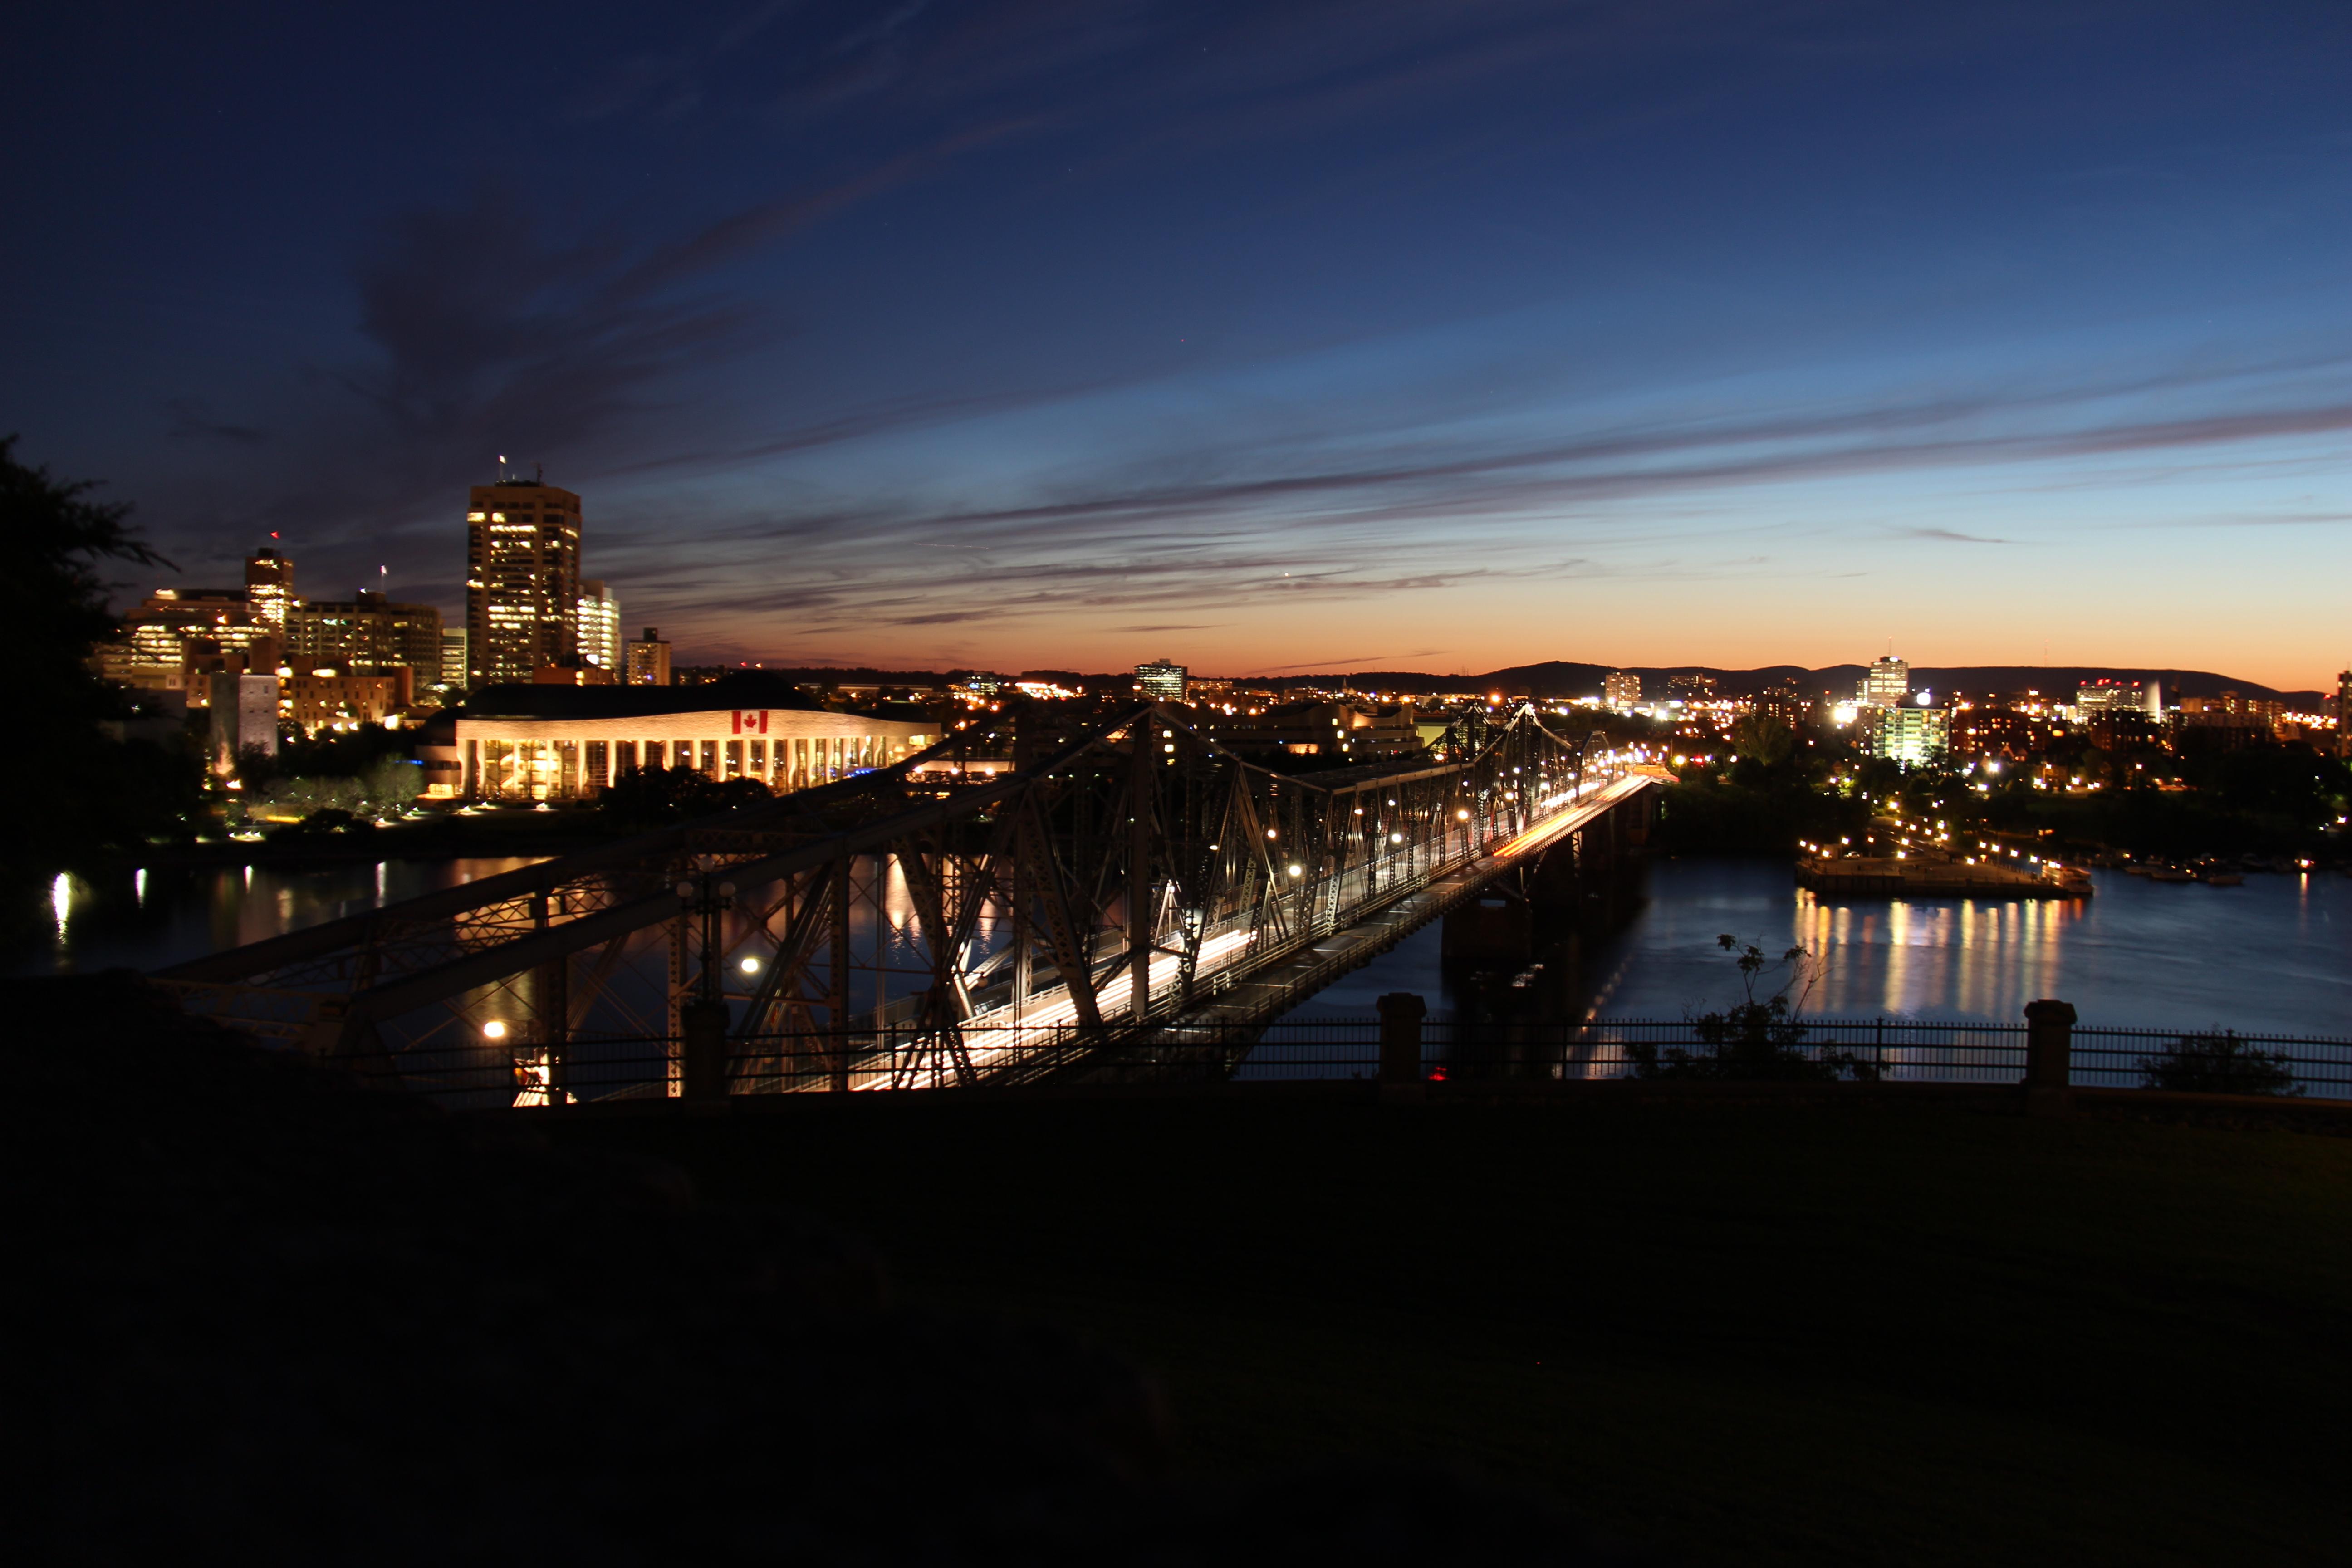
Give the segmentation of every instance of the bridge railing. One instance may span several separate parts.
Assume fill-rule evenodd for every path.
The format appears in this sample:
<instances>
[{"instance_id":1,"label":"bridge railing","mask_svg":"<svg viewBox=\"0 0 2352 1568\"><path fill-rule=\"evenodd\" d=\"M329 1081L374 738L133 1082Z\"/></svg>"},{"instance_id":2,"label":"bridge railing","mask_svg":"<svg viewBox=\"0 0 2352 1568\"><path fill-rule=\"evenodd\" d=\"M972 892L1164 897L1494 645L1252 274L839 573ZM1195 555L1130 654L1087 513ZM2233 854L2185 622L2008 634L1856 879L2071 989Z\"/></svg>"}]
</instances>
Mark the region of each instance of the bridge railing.
<instances>
[{"instance_id":1,"label":"bridge railing","mask_svg":"<svg viewBox=\"0 0 2352 1568\"><path fill-rule=\"evenodd\" d=\"M1259 1025L1171 1024L1112 1047L1073 1024L973 1026L948 1035L911 1026L859 1032L756 1035L725 1040L718 1053L698 1062L689 1042L663 1036L575 1039L555 1053L531 1047L412 1051L354 1065L381 1081L456 1108L477 1109L679 1097L698 1099L848 1090L868 1092L1034 1082L1075 1067L1094 1079L1140 1082L1371 1080L1381 1075L1381 1024L1371 1019L1339 1017ZM1722 1046L1698 1020L1601 1018L1576 1024L1486 1024L1433 1019L1421 1026L1420 1075L1426 1081L1531 1083L1637 1078L1832 1078L1894 1083L2017 1084L2026 1074L2028 1030L2022 1026L1911 1019L1801 1019L1801 1032L1728 1073L1709 1068ZM2210 1032L2078 1027L2074 1033L2071 1081L2076 1087L2204 1087L2352 1100L2352 1039ZM2214 1079L2214 1062L2237 1064Z\"/></svg>"}]
</instances>

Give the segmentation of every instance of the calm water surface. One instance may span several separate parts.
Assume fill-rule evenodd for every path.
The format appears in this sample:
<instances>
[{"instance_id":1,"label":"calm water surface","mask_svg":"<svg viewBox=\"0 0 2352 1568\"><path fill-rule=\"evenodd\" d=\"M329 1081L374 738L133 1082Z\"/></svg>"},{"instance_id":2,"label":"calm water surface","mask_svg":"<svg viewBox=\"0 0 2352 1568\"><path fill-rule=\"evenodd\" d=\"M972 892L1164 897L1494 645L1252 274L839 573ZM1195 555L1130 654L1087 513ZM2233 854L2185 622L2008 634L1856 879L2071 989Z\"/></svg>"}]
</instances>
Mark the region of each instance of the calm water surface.
<instances>
[{"instance_id":1,"label":"calm water surface","mask_svg":"<svg viewBox=\"0 0 2352 1568\"><path fill-rule=\"evenodd\" d=\"M262 867L153 869L94 883L69 878L55 900L56 930L47 939L16 944L0 956L0 972L11 975L96 971L117 966L150 970L531 864L541 857L385 860L300 869Z\"/></svg>"},{"instance_id":2,"label":"calm water surface","mask_svg":"<svg viewBox=\"0 0 2352 1568\"><path fill-rule=\"evenodd\" d=\"M1674 1018L1740 1000L1739 977L1715 939L1728 932L1775 955L1801 942L1822 958L1803 1011L1819 1016L1900 1016L2019 1023L2026 1001L2050 996L2074 1003L2084 1025L2174 1028L2219 1024L2250 1033L2352 1036L2352 881L2338 874L2251 875L2240 888L2156 884L2118 872L2095 872L2096 896L2085 900L1832 900L1796 888L1786 864L1686 858L1652 867L1648 904L1616 940L1587 950L1584 979L1591 1010L1609 1016ZM1293 1016L1368 1014L1382 992L1419 992L1435 1011L1455 1012L1458 1002L1440 973L1438 929L1430 927L1372 965L1330 986Z\"/></svg>"},{"instance_id":3,"label":"calm water surface","mask_svg":"<svg viewBox=\"0 0 2352 1568\"><path fill-rule=\"evenodd\" d=\"M2172 1028L2221 1025L2257 1033L2352 1036L2352 881L2338 875L2251 876L2242 888L2155 884L2119 873L2095 872L2097 896L2084 901L1828 900L1795 888L1785 864L1687 858L1653 867L1647 905L1618 938L1588 950L1584 978L1591 1010L1612 1016L1672 1018L1738 1000L1738 977L1715 939L1726 931L1775 953L1801 942L1822 956L1804 1011L1822 1016L1911 1016L2017 1022L2026 1001L2048 995L2073 1002L2084 1024ZM55 934L0 953L0 972L19 974L131 967L147 970L532 863L526 857L364 862L311 869L226 868L151 872L99 886L70 882ZM1439 931L1433 925L1321 994L1293 1016L1368 1016L1382 992L1418 991L1441 1013L1457 1008L1439 965Z\"/></svg>"}]
</instances>

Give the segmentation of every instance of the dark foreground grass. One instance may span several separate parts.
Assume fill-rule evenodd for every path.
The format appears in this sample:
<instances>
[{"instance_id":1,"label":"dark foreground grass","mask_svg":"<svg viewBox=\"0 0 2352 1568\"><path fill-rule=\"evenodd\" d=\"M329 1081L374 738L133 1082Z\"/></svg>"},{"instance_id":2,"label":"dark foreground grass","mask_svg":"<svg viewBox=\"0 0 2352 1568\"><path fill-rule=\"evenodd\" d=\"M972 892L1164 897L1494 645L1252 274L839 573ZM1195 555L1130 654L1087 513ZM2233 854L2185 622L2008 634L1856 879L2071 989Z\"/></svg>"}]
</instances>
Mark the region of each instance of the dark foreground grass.
<instances>
[{"instance_id":1,"label":"dark foreground grass","mask_svg":"<svg viewBox=\"0 0 2352 1568\"><path fill-rule=\"evenodd\" d=\"M1457 1465L1559 1500L1596 1526L1692 1563L2341 1563L2352 1514L2345 1476L2352 1385L2352 1140L1874 1106L1400 1106L1295 1099L1022 1100L947 1095L795 1106L778 1115L541 1121L561 1143L653 1153L688 1168L709 1202L795 1208L853 1227L877 1246L909 1299L1056 1321L1158 1370L1186 1468L1208 1479L1365 1458Z\"/></svg>"}]
</instances>

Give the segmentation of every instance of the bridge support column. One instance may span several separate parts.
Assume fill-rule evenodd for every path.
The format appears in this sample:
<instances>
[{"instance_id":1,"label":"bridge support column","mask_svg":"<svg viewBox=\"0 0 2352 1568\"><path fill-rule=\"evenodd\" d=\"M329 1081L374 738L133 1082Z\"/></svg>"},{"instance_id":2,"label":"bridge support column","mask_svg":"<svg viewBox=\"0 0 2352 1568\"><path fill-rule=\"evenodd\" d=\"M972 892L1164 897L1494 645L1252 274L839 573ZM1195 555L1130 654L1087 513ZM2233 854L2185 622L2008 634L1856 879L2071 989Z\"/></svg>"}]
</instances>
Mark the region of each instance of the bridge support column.
<instances>
[{"instance_id":1,"label":"bridge support column","mask_svg":"<svg viewBox=\"0 0 2352 1568\"><path fill-rule=\"evenodd\" d=\"M1421 1083L1423 1076L1423 1022L1427 1012L1423 998L1417 994L1393 993L1381 995L1376 1003L1380 1017L1379 1081L1383 1085Z\"/></svg>"}]
</instances>

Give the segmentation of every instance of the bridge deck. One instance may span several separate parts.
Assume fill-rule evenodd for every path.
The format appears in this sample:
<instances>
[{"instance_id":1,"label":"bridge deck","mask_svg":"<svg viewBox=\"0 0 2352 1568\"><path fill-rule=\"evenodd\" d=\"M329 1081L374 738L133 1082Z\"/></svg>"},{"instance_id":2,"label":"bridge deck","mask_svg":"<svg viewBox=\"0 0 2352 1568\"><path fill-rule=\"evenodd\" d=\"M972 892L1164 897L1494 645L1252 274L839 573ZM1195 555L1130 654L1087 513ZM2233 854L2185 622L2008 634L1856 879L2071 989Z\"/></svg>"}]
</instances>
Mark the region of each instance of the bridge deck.
<instances>
[{"instance_id":1,"label":"bridge deck","mask_svg":"<svg viewBox=\"0 0 2352 1568\"><path fill-rule=\"evenodd\" d=\"M1211 1004L1189 1013L1186 1021L1238 1026L1265 1023L1295 1006L1326 984L1391 949L1398 941L1443 915L1501 873L1584 826L1658 781L1633 775L1617 780L1539 822L1487 853L1414 890L1367 912L1306 948L1228 986Z\"/></svg>"}]
</instances>

